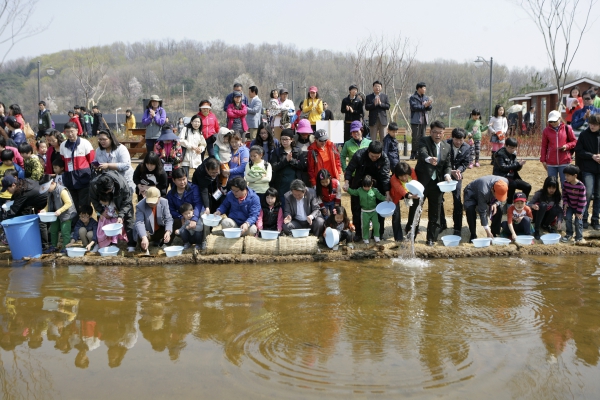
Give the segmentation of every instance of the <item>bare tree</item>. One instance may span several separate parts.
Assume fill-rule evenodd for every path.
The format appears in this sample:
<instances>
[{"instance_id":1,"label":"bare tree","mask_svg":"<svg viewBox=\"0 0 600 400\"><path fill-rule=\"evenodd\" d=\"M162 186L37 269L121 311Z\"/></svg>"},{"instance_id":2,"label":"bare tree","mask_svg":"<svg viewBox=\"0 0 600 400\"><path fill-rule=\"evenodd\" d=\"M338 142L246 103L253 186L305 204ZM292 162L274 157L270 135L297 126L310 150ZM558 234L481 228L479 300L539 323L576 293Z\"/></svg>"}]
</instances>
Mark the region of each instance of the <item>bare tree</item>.
<instances>
[{"instance_id":1,"label":"bare tree","mask_svg":"<svg viewBox=\"0 0 600 400\"><path fill-rule=\"evenodd\" d=\"M72 66L72 70L84 94L87 108L90 108L90 102L92 106L97 104L105 93L108 80L106 73L109 68L108 63L104 61L103 57L97 52L95 47L85 52L76 53L75 59Z\"/></svg>"},{"instance_id":2,"label":"bare tree","mask_svg":"<svg viewBox=\"0 0 600 400\"><path fill-rule=\"evenodd\" d=\"M591 12L598 0L518 0L518 4L522 7L538 28L544 39L546 50L554 77L558 95L557 109L561 108L562 95L571 64L579 49L583 35L589 27Z\"/></svg>"},{"instance_id":3,"label":"bare tree","mask_svg":"<svg viewBox=\"0 0 600 400\"><path fill-rule=\"evenodd\" d=\"M38 0L0 0L0 48L2 48L2 57L0 60L0 69L6 58L10 53L13 47L19 42L25 39L40 33L48 28L51 21L42 25L32 27L29 20L33 13Z\"/></svg>"}]
</instances>

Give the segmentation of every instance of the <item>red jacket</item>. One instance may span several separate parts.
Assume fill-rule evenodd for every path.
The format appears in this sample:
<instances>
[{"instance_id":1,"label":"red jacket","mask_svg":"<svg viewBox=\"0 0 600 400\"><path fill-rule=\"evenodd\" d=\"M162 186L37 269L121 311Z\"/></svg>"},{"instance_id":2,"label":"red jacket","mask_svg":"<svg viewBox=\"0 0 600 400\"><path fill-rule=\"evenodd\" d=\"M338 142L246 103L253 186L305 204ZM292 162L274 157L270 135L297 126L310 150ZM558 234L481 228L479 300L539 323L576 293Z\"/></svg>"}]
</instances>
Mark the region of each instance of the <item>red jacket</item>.
<instances>
[{"instance_id":1,"label":"red jacket","mask_svg":"<svg viewBox=\"0 0 600 400\"><path fill-rule=\"evenodd\" d=\"M309 181L311 186L316 186L316 177L319 170L326 169L334 179L339 179L342 174L340 155L335 144L328 139L323 150L319 150L316 141L311 144L308 148L308 169ZM321 156L321 151L327 151L329 154L329 159L326 166Z\"/></svg>"},{"instance_id":2,"label":"red jacket","mask_svg":"<svg viewBox=\"0 0 600 400\"><path fill-rule=\"evenodd\" d=\"M390 196L392 197L392 201L396 204L398 204L400 200L404 199L409 192L404 186L401 181L397 178L395 174L392 174L390 181L391 188L390 189ZM411 174L411 178L416 181L417 179L414 169L412 169Z\"/></svg>"},{"instance_id":3,"label":"red jacket","mask_svg":"<svg viewBox=\"0 0 600 400\"><path fill-rule=\"evenodd\" d=\"M547 126L544 130L542 134L541 152L540 161L552 166L571 164L571 157L570 150L574 149L577 141L570 126L561 123L556 132L551 126ZM566 145L566 150L560 150L561 147Z\"/></svg>"},{"instance_id":4,"label":"red jacket","mask_svg":"<svg viewBox=\"0 0 600 400\"><path fill-rule=\"evenodd\" d=\"M584 104L583 101L582 97L577 97L577 102L578 100L577 106L573 109L571 109L567 108L565 112L566 114L566 118L564 119L568 122L571 122L574 114L577 110L582 109Z\"/></svg>"},{"instance_id":5,"label":"red jacket","mask_svg":"<svg viewBox=\"0 0 600 400\"><path fill-rule=\"evenodd\" d=\"M217 133L218 133L220 127L219 122L216 116L211 112L209 112L208 116L204 116L200 111L197 115L201 116L202 124L202 133L205 139L207 139Z\"/></svg>"},{"instance_id":6,"label":"red jacket","mask_svg":"<svg viewBox=\"0 0 600 400\"><path fill-rule=\"evenodd\" d=\"M76 124L77 126L78 132L78 136L81 136L83 132L83 130L78 116L72 116L74 117L70 118L69 122L72 122Z\"/></svg>"},{"instance_id":7,"label":"red jacket","mask_svg":"<svg viewBox=\"0 0 600 400\"><path fill-rule=\"evenodd\" d=\"M331 179L332 192L329 191L328 187L322 187L321 193L317 193L317 195L320 199L319 207L323 208L325 202L330 202L334 201L336 207L337 206L341 205L341 190L338 179Z\"/></svg>"},{"instance_id":8,"label":"red jacket","mask_svg":"<svg viewBox=\"0 0 600 400\"><path fill-rule=\"evenodd\" d=\"M247 111L248 109L246 105L242 104L240 109L236 109L234 104L232 102L227 108L226 115L227 113L228 123L227 125L228 129L232 128L234 120L239 118L241 120L242 126L244 132L248 131L248 128L246 120Z\"/></svg>"}]
</instances>

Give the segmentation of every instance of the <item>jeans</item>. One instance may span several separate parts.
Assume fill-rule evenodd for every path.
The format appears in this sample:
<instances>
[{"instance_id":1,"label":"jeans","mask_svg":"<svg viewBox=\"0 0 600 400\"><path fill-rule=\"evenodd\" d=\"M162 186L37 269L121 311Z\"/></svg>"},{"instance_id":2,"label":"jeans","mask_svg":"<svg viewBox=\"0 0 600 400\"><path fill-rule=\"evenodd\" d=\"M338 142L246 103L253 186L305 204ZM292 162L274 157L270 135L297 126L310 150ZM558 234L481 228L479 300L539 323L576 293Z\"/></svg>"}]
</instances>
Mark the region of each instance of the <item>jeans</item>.
<instances>
[{"instance_id":1,"label":"jeans","mask_svg":"<svg viewBox=\"0 0 600 400\"><path fill-rule=\"evenodd\" d=\"M522 220L518 223L513 223L513 228L516 235L531 235L531 221L528 216L524 216ZM508 235L509 237L512 235L509 228L507 220L501 223L503 233Z\"/></svg>"},{"instance_id":2,"label":"jeans","mask_svg":"<svg viewBox=\"0 0 600 400\"><path fill-rule=\"evenodd\" d=\"M565 219L566 225L566 236L573 236L573 218L575 218L575 240L579 240L582 239L583 231L583 220L576 217L576 210L570 207L567 207Z\"/></svg>"},{"instance_id":3,"label":"jeans","mask_svg":"<svg viewBox=\"0 0 600 400\"><path fill-rule=\"evenodd\" d=\"M552 176L559 178L560 178L561 187L563 185L565 180L564 173L564 169L567 165L559 165L553 166L547 165L547 173L549 177Z\"/></svg>"},{"instance_id":4,"label":"jeans","mask_svg":"<svg viewBox=\"0 0 600 400\"><path fill-rule=\"evenodd\" d=\"M599 223L600 207L600 174L591 173L587 172L582 172L583 178L582 180L586 188L586 206L584 210L583 219L585 221L589 220L588 219L590 201L593 196L593 205L591 221L592 225Z\"/></svg>"},{"instance_id":5,"label":"jeans","mask_svg":"<svg viewBox=\"0 0 600 400\"><path fill-rule=\"evenodd\" d=\"M154 150L154 145L156 144L157 140L155 139L145 139L146 145L147 153L153 152Z\"/></svg>"},{"instance_id":6,"label":"jeans","mask_svg":"<svg viewBox=\"0 0 600 400\"><path fill-rule=\"evenodd\" d=\"M203 235L203 224L198 224L196 230L192 231L191 231L187 229L180 229L180 236L184 244L187 243L196 244L200 244L202 243ZM200 227L200 230L198 230L198 227Z\"/></svg>"}]
</instances>

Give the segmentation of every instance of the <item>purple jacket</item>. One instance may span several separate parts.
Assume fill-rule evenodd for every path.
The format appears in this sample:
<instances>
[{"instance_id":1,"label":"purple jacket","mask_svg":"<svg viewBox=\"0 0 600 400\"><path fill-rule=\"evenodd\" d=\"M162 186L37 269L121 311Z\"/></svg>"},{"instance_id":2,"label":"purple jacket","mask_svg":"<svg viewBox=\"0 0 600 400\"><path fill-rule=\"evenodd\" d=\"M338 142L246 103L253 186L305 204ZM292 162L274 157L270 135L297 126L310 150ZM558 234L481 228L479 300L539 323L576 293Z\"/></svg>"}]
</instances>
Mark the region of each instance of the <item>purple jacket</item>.
<instances>
[{"instance_id":1,"label":"purple jacket","mask_svg":"<svg viewBox=\"0 0 600 400\"><path fill-rule=\"evenodd\" d=\"M156 111L154 118L150 117L149 110L150 109L146 109L143 114L142 123L146 128L146 132L145 139L158 139L161 133L161 129L162 125L166 122L166 113L164 109L159 106Z\"/></svg>"}]
</instances>

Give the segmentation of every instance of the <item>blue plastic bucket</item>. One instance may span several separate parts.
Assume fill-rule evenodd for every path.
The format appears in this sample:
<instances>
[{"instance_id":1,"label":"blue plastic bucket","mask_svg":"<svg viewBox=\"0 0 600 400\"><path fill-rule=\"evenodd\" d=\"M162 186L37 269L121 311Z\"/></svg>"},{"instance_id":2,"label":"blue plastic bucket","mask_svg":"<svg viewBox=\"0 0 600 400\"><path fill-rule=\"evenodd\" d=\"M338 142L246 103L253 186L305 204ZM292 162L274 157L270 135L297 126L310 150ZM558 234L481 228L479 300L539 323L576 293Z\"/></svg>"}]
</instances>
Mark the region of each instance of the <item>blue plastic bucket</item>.
<instances>
[{"instance_id":1,"label":"blue plastic bucket","mask_svg":"<svg viewBox=\"0 0 600 400\"><path fill-rule=\"evenodd\" d=\"M36 215L26 215L2 221L1 225L3 226L11 253L13 259L18 260L27 257L37 258L41 257L42 251L41 236L39 226L39 217Z\"/></svg>"}]
</instances>

